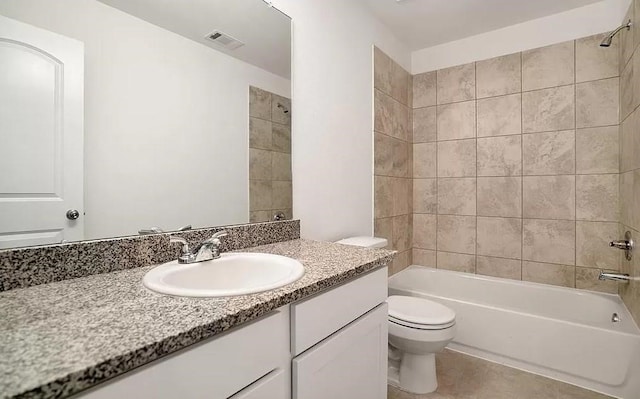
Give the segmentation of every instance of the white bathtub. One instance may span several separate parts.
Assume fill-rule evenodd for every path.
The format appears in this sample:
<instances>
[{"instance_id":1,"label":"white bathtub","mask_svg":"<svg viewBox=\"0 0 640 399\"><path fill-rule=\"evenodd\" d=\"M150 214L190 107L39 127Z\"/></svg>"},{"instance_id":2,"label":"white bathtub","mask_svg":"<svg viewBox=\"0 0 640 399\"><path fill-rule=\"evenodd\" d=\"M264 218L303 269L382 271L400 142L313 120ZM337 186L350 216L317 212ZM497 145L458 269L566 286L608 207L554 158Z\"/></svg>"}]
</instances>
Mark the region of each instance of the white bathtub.
<instances>
[{"instance_id":1,"label":"white bathtub","mask_svg":"<svg viewBox=\"0 0 640 399\"><path fill-rule=\"evenodd\" d=\"M406 295L429 298L455 310L458 330L456 337L448 348L613 396L626 399L640 399L640 331L618 296L525 282L441 270L419 266L411 266L389 278L389 295ZM616 324L611 321L614 312L621 318Z\"/></svg>"}]
</instances>

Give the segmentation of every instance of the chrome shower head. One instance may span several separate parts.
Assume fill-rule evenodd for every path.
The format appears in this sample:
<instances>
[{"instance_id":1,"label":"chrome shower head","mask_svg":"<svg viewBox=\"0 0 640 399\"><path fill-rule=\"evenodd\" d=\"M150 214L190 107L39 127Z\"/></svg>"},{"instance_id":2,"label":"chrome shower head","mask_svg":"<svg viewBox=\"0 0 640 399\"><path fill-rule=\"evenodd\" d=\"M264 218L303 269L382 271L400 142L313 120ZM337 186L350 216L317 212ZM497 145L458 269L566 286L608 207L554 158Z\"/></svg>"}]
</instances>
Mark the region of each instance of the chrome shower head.
<instances>
[{"instance_id":1,"label":"chrome shower head","mask_svg":"<svg viewBox=\"0 0 640 399\"><path fill-rule=\"evenodd\" d=\"M600 44L601 47L608 47L610 46L615 35L620 31L626 28L628 31L631 27L633 23L629 19L627 23L622 25L613 31L603 39L603 40Z\"/></svg>"}]
</instances>

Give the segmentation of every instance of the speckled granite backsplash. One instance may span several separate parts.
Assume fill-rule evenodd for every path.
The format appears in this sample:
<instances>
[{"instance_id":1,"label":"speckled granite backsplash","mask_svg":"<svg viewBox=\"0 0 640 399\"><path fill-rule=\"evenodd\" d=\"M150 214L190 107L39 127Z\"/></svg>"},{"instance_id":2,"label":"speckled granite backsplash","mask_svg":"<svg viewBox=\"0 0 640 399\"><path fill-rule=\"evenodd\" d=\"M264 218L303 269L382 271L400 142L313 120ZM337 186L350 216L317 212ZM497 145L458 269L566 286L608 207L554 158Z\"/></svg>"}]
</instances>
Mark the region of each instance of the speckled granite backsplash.
<instances>
[{"instance_id":1,"label":"speckled granite backsplash","mask_svg":"<svg viewBox=\"0 0 640 399\"><path fill-rule=\"evenodd\" d=\"M74 278L168 262L178 257L180 249L178 245L170 246L168 238L172 235L184 237L192 245L196 245L212 235L215 231L227 230L229 235L222 240L222 251L228 251L292 240L300 238L300 220L283 221L218 227L181 232L98 240L0 251L0 291L5 291Z\"/></svg>"}]
</instances>

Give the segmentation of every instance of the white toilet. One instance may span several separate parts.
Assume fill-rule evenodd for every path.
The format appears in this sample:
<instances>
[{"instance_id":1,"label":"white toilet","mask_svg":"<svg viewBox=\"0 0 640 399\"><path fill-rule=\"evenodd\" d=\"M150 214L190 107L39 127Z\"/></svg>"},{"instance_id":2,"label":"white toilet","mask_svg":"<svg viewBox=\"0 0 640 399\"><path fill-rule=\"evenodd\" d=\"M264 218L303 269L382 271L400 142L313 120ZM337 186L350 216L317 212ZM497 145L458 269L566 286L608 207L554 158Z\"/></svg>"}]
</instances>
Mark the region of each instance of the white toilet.
<instances>
[{"instance_id":1,"label":"white toilet","mask_svg":"<svg viewBox=\"0 0 640 399\"><path fill-rule=\"evenodd\" d=\"M435 391L438 387L436 374L435 353L445 348L450 341L454 338L456 329L455 320L455 312L446 306L423 298L404 296L391 296L387 299L389 316L388 322L389 336L389 356L388 383L405 391L418 394L423 394ZM337 242L342 244L373 248L384 248L387 244L387 240L383 238L369 237L351 237Z\"/></svg>"}]
</instances>

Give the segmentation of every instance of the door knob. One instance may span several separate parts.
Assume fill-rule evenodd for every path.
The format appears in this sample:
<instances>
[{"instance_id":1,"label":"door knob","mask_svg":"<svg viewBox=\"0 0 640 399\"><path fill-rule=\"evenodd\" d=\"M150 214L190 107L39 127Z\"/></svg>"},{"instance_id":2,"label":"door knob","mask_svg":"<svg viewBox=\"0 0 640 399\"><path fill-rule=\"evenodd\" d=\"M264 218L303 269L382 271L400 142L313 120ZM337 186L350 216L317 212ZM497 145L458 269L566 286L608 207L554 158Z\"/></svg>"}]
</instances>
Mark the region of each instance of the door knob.
<instances>
[{"instance_id":1,"label":"door knob","mask_svg":"<svg viewBox=\"0 0 640 399\"><path fill-rule=\"evenodd\" d=\"M71 220L75 220L79 218L80 214L78 210L74 209L73 209L66 211L66 215L67 219Z\"/></svg>"}]
</instances>

